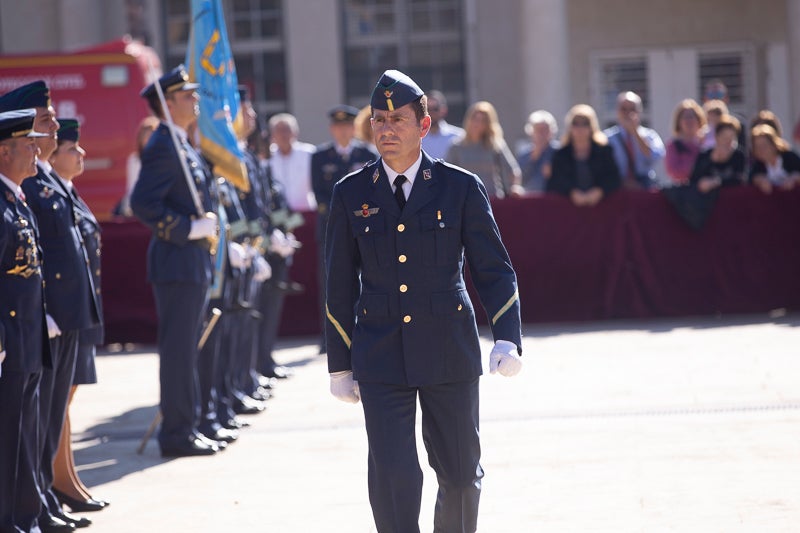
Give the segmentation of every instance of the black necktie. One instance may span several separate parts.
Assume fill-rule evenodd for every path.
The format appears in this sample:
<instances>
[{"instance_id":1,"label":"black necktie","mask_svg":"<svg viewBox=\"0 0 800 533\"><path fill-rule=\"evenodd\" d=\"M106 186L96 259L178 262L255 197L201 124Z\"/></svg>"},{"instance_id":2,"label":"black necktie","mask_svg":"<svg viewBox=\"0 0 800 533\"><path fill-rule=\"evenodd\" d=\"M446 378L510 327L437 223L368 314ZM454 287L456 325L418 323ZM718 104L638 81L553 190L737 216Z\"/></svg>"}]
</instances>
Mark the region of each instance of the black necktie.
<instances>
[{"instance_id":1,"label":"black necktie","mask_svg":"<svg viewBox=\"0 0 800 533\"><path fill-rule=\"evenodd\" d=\"M406 198L404 193L402 189L402 185L406 182L407 178L403 175L398 175L394 181L395 190L394 195L399 206L402 211L406 203Z\"/></svg>"}]
</instances>

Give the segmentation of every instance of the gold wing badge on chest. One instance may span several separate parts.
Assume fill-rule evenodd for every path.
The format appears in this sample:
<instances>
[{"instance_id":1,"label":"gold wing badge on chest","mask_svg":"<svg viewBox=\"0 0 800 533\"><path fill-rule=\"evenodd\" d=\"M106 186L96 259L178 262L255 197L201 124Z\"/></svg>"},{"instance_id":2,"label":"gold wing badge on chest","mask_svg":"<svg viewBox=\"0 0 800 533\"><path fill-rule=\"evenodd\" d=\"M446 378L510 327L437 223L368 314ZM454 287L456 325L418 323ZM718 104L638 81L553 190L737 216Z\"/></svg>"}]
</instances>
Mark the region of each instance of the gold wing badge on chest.
<instances>
[{"instance_id":1,"label":"gold wing badge on chest","mask_svg":"<svg viewBox=\"0 0 800 533\"><path fill-rule=\"evenodd\" d=\"M352 211L356 217L363 217L365 218L378 213L380 208L376 207L370 208L368 204L363 203L360 210Z\"/></svg>"}]
</instances>

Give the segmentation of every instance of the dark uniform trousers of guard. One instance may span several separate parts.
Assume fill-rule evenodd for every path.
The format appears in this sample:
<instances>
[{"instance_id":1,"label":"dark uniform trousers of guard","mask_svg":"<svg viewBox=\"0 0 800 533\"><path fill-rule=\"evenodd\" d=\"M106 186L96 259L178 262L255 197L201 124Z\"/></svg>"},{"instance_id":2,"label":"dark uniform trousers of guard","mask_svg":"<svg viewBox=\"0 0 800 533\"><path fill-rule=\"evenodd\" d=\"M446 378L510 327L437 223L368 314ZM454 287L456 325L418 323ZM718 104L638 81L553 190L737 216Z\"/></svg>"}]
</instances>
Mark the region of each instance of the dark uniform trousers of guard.
<instances>
[{"instance_id":1,"label":"dark uniform trousers of guard","mask_svg":"<svg viewBox=\"0 0 800 533\"><path fill-rule=\"evenodd\" d=\"M148 279L152 283L159 323L158 340L160 363L161 408L163 419L159 435L159 444L164 448L185 446L196 437L200 414L200 404L197 345L208 301L208 289L212 276L212 261L207 240L188 240L192 220L196 215L196 209L178 157L185 157L205 212L215 212L213 179L203 160L184 138L180 140L180 153L176 153L167 124L161 123L142 152L142 169L131 196L131 206L135 215L154 231L148 250Z\"/></svg>"},{"instance_id":2,"label":"dark uniform trousers of guard","mask_svg":"<svg viewBox=\"0 0 800 533\"><path fill-rule=\"evenodd\" d=\"M45 321L44 296L36 220L30 209L4 183L0 182L0 211L2 218L0 229L0 337L0 351L7 351L0 379L0 496L0 532L27 531L34 527L41 509L38 474L42 455L39 434L39 385L43 368L52 366L52 362Z\"/></svg>"},{"instance_id":3,"label":"dark uniform trousers of guard","mask_svg":"<svg viewBox=\"0 0 800 533\"><path fill-rule=\"evenodd\" d=\"M41 480L42 502L51 513L60 513L60 505L52 491L53 475L53 462L58 446L66 412L66 407L73 381L78 350L79 331L99 325L100 321L99 287L95 287L89 260L77 222L73 197L55 172L38 163L38 174L23 181L22 188L37 220L43 254L43 268L47 309L61 331L60 335L49 340L54 363L52 369L44 368L40 388L40 437L42 441Z\"/></svg>"},{"instance_id":4,"label":"dark uniform trousers of guard","mask_svg":"<svg viewBox=\"0 0 800 533\"><path fill-rule=\"evenodd\" d=\"M328 282L327 301L327 332L329 372L351 369L360 389L369 443L369 495L378 532L417 533L422 483L415 441L415 410L417 395L422 409L422 437L439 484L434 523L434 532L475 532L483 471L480 465L478 381L482 371L479 340L474 311L463 278L464 259L468 260L473 281L489 318L494 338L521 344L520 312L516 278L493 217L486 192L478 177L441 161L432 161L425 153L406 204L401 212L380 160L341 180L334 189L326 242Z\"/></svg>"},{"instance_id":5,"label":"dark uniform trousers of guard","mask_svg":"<svg viewBox=\"0 0 800 533\"><path fill-rule=\"evenodd\" d=\"M322 310L321 316L322 336L324 340L325 321L324 310L325 295L326 291L325 286L324 249L325 234L330 208L330 202L334 185L340 179L351 172L359 170L368 163L377 159L378 155L368 148L366 144L353 139L350 154L345 157L337 151L334 142L328 142L319 146L311 159L311 167L312 187L317 204L316 237L318 252L318 280L320 309ZM325 346L321 345L321 351L325 351Z\"/></svg>"}]
</instances>

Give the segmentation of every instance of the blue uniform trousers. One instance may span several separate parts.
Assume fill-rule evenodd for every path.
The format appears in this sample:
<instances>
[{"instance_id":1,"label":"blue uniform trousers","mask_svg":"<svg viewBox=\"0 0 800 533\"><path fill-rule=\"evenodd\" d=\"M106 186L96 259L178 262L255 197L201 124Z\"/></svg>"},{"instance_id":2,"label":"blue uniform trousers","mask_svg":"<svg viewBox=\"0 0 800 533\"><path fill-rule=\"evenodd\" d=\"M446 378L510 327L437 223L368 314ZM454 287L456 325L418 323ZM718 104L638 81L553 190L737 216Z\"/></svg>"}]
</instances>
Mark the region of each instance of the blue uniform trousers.
<instances>
[{"instance_id":1,"label":"blue uniform trousers","mask_svg":"<svg viewBox=\"0 0 800 533\"><path fill-rule=\"evenodd\" d=\"M262 315L262 323L258 332L257 351L257 362L256 369L261 375L271 376L275 365L272 353L277 339L281 318L283 305L286 292L282 286L289 280L289 262L285 259L276 254L268 254L267 258L272 270L272 276L262 286L259 298L259 310Z\"/></svg>"},{"instance_id":2,"label":"blue uniform trousers","mask_svg":"<svg viewBox=\"0 0 800 533\"><path fill-rule=\"evenodd\" d=\"M0 382L0 465L0 532L5 533L23 531L38 531L35 525L41 509L41 499L38 486L38 478L41 455L41 445L39 441L39 389L41 372L27 373L4 370Z\"/></svg>"},{"instance_id":3,"label":"blue uniform trousers","mask_svg":"<svg viewBox=\"0 0 800 533\"><path fill-rule=\"evenodd\" d=\"M199 283L180 282L176 283L152 283L159 323L158 340L160 363L161 410L163 417L158 443L163 447L179 446L186 443L187 439L193 438L198 427L200 415L200 390L198 372L198 351L197 346L208 301L208 285Z\"/></svg>"},{"instance_id":4,"label":"blue uniform trousers","mask_svg":"<svg viewBox=\"0 0 800 533\"><path fill-rule=\"evenodd\" d=\"M53 475L53 465L64 423L68 399L73 382L79 343L79 330L66 330L49 341L53 360L53 368L43 368L40 389L40 438L42 450L40 469L40 487L43 507L42 513L48 512L52 514L60 511L60 505L52 491Z\"/></svg>"},{"instance_id":5,"label":"blue uniform trousers","mask_svg":"<svg viewBox=\"0 0 800 533\"><path fill-rule=\"evenodd\" d=\"M415 421L417 396L422 410L422 435L430 465L436 473L439 487L434 520L434 533L472 533L476 531L478 508L483 471L480 465L479 418L479 378L470 381L415 387L366 382L359 382L369 444L368 484L370 501L378 533L419 533L418 524L423 480L416 448Z\"/></svg>"}]
</instances>

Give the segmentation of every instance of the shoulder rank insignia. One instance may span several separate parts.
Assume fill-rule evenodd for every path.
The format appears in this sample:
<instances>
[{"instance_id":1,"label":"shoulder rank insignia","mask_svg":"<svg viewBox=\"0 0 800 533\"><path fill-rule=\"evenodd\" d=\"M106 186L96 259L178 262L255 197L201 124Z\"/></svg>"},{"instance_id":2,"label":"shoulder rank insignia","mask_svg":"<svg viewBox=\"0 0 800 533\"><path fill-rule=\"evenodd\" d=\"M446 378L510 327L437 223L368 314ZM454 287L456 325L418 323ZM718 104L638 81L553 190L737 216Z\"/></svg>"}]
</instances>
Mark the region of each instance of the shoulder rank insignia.
<instances>
[{"instance_id":1,"label":"shoulder rank insignia","mask_svg":"<svg viewBox=\"0 0 800 533\"><path fill-rule=\"evenodd\" d=\"M423 172L423 179L426 180L426 181L431 179L431 170L429 169L424 169Z\"/></svg>"},{"instance_id":2,"label":"shoulder rank insignia","mask_svg":"<svg viewBox=\"0 0 800 533\"><path fill-rule=\"evenodd\" d=\"M45 186L39 193L39 196L46 199L51 197L54 194L55 190Z\"/></svg>"},{"instance_id":3,"label":"shoulder rank insignia","mask_svg":"<svg viewBox=\"0 0 800 533\"><path fill-rule=\"evenodd\" d=\"M6 198L8 202L13 204L16 203L16 196L12 193L10 191L6 191Z\"/></svg>"},{"instance_id":4,"label":"shoulder rank insignia","mask_svg":"<svg viewBox=\"0 0 800 533\"><path fill-rule=\"evenodd\" d=\"M361 210L357 210L353 212L355 216L360 217L368 217L379 212L379 208L377 207L370 208L366 203L361 206Z\"/></svg>"},{"instance_id":5,"label":"shoulder rank insignia","mask_svg":"<svg viewBox=\"0 0 800 533\"><path fill-rule=\"evenodd\" d=\"M373 184L374 183L376 183L379 177L379 170L380 169L376 168L372 177Z\"/></svg>"}]
</instances>

